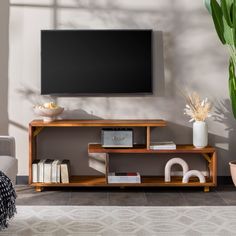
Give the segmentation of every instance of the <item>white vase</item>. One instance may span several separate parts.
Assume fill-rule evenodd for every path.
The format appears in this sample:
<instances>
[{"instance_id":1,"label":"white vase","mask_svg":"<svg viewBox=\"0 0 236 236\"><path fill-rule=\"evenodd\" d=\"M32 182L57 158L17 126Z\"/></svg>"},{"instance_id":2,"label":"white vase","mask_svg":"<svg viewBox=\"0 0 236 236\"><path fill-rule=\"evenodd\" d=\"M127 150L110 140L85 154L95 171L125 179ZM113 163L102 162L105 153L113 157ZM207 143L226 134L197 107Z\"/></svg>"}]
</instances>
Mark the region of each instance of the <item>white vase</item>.
<instances>
[{"instance_id":1,"label":"white vase","mask_svg":"<svg viewBox=\"0 0 236 236\"><path fill-rule=\"evenodd\" d=\"M195 121L193 124L193 145L197 148L202 148L207 146L208 142L208 131L206 122L202 121Z\"/></svg>"}]
</instances>

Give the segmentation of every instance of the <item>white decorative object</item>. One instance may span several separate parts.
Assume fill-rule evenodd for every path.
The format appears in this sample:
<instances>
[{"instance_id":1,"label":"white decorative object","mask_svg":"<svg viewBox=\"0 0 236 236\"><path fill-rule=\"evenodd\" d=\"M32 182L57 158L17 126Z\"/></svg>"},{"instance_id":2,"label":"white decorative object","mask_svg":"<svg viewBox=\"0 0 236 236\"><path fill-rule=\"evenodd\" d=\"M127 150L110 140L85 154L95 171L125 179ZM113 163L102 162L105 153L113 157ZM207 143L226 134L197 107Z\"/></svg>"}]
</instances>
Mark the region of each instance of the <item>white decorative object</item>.
<instances>
[{"instance_id":1,"label":"white decorative object","mask_svg":"<svg viewBox=\"0 0 236 236\"><path fill-rule=\"evenodd\" d=\"M195 121L193 124L193 145L197 148L203 148L207 146L208 142L208 131L206 122L202 121Z\"/></svg>"},{"instance_id":2,"label":"white decorative object","mask_svg":"<svg viewBox=\"0 0 236 236\"><path fill-rule=\"evenodd\" d=\"M64 108L59 106L52 102L48 103L46 103L42 105L38 105L34 106L34 110L35 114L36 114L43 117L43 121L46 122L50 122L56 119L57 116L61 114L64 110Z\"/></svg>"},{"instance_id":3,"label":"white decorative object","mask_svg":"<svg viewBox=\"0 0 236 236\"><path fill-rule=\"evenodd\" d=\"M187 103L184 110L184 114L185 114L191 118L189 121L189 122L196 121L205 121L206 119L207 118L211 116L210 112L212 108L212 106L211 102L209 102L207 98L201 100L200 96L195 92L193 92L193 93L185 95L184 95L186 99Z\"/></svg>"},{"instance_id":4,"label":"white decorative object","mask_svg":"<svg viewBox=\"0 0 236 236\"><path fill-rule=\"evenodd\" d=\"M212 106L211 102L209 102L207 98L203 99L202 100L198 94L194 92L190 94L184 95L186 99L187 103L183 113L192 118L188 121L193 122L194 120L193 129L193 145L198 148L202 148L208 145L208 134L207 125L205 122L206 119L211 116L210 112L212 108Z\"/></svg>"},{"instance_id":5,"label":"white decorative object","mask_svg":"<svg viewBox=\"0 0 236 236\"><path fill-rule=\"evenodd\" d=\"M184 174L182 182L184 183L188 183L189 182L189 178L193 176L195 176L199 178L200 182L201 183L205 183L206 181L204 176L200 171L196 170L192 170L188 171L188 172Z\"/></svg>"},{"instance_id":6,"label":"white decorative object","mask_svg":"<svg viewBox=\"0 0 236 236\"><path fill-rule=\"evenodd\" d=\"M171 180L171 168L174 164L178 164L182 166L183 172L183 176L187 171L188 173L189 168L187 163L181 158L173 158L171 159L166 163L165 168L165 182L170 182Z\"/></svg>"}]
</instances>

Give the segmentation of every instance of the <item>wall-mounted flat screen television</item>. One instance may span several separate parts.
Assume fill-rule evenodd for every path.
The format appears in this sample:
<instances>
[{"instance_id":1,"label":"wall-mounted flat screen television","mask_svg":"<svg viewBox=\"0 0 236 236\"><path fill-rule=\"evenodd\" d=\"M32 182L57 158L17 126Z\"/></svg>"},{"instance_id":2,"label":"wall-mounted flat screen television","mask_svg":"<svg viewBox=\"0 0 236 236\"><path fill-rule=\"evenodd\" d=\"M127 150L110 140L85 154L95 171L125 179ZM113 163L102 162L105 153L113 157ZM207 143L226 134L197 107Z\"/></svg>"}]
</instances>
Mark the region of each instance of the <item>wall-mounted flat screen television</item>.
<instances>
[{"instance_id":1,"label":"wall-mounted flat screen television","mask_svg":"<svg viewBox=\"0 0 236 236\"><path fill-rule=\"evenodd\" d=\"M127 30L41 30L41 94L71 95L110 94L148 94L152 93L152 30Z\"/></svg>"}]
</instances>

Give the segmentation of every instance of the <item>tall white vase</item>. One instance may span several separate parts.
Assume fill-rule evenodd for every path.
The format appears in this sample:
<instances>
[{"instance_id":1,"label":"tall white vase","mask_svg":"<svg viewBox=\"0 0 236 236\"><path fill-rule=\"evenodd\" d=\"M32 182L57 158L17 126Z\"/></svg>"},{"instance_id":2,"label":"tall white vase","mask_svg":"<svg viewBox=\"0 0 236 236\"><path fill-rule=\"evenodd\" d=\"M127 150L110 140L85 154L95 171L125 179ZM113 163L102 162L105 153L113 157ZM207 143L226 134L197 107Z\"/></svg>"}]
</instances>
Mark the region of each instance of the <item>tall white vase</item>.
<instances>
[{"instance_id":1,"label":"tall white vase","mask_svg":"<svg viewBox=\"0 0 236 236\"><path fill-rule=\"evenodd\" d=\"M202 148L207 146L208 142L208 131L206 122L202 121L195 121L193 124L193 145L197 148Z\"/></svg>"}]
</instances>

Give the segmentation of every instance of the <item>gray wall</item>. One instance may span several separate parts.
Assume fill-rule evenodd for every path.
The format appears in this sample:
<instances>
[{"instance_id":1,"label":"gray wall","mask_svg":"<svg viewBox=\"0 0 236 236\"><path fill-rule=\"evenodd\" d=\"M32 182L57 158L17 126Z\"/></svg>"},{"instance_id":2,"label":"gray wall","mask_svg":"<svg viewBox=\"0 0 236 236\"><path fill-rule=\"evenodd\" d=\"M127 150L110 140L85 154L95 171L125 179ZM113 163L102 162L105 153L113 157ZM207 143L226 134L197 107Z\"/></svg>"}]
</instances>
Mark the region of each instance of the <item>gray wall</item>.
<instances>
[{"instance_id":1,"label":"gray wall","mask_svg":"<svg viewBox=\"0 0 236 236\"><path fill-rule=\"evenodd\" d=\"M220 43L214 30L211 19L203 5L202 0L135 0L76 0L11 0L9 7L7 1L3 0L0 4L0 28L1 32L0 49L0 102L1 106L0 119L0 127L1 133L8 133L16 137L17 149L17 156L19 160L19 175L28 175L28 123L36 118L31 107L35 104L46 101L51 98L40 96L40 29L65 29L120 28L152 28L155 32L155 39L159 38L154 45L159 57L155 57L154 63L155 77L155 91L153 96L121 97L91 97L55 98L58 103L67 109L63 117L80 118L94 117L109 118L161 118L168 121L168 127L156 129L152 131L153 140L172 140L178 143L192 143L192 125L183 113L185 102L178 90L185 89L196 92L214 101L216 114L208 120L209 132L209 143L217 147L219 160L218 167L218 175L229 175L228 161L234 158L235 148L233 143L235 136L235 121L232 116L229 100L227 84L228 77L227 70L228 59L226 50ZM73 163L73 172L84 174L98 174L88 167L86 148L88 141L99 141L99 130L81 129L54 131L46 130L41 133L41 145L39 152L40 157L53 157L57 155L61 158L70 157ZM160 162L160 159L140 157L138 166L142 166L142 172L147 173L150 166L152 173L162 173L165 160ZM134 167L134 160L128 157L127 163L122 157L119 159L114 157L111 167L124 169ZM205 165L194 157L187 157L192 168L204 169ZM156 31L163 31L164 55L165 69L162 73L161 48L161 34ZM151 165L147 166L150 160Z\"/></svg>"},{"instance_id":2,"label":"gray wall","mask_svg":"<svg viewBox=\"0 0 236 236\"><path fill-rule=\"evenodd\" d=\"M6 135L8 132L8 62L9 40L9 1L7 0L3 0L0 4L0 33L1 31L0 38L0 134L2 134Z\"/></svg>"}]
</instances>

